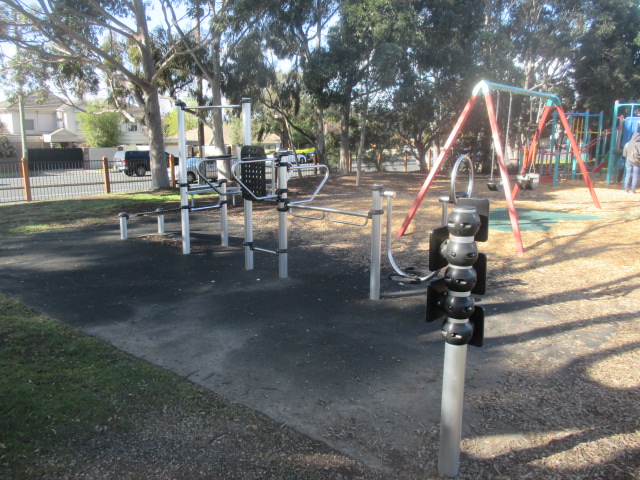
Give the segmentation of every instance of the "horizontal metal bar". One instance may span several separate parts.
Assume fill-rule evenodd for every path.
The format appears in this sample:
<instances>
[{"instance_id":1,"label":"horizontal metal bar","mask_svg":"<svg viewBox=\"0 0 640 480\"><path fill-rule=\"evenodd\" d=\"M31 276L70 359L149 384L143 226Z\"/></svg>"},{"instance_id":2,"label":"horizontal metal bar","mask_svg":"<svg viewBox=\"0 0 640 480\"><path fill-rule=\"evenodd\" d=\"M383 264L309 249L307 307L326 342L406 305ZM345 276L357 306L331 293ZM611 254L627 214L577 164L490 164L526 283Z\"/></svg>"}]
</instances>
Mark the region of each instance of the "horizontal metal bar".
<instances>
[{"instance_id":1,"label":"horizontal metal bar","mask_svg":"<svg viewBox=\"0 0 640 480\"><path fill-rule=\"evenodd\" d=\"M214 109L218 108L222 109L227 108L239 108L242 106L240 105L211 105L207 106L189 106L183 107L183 110L188 111L188 110L209 109Z\"/></svg>"},{"instance_id":2,"label":"horizontal metal bar","mask_svg":"<svg viewBox=\"0 0 640 480\"><path fill-rule=\"evenodd\" d=\"M212 205L208 205L196 207L190 207L189 210L191 212L202 210L220 209L222 206L222 204L216 204Z\"/></svg>"},{"instance_id":3,"label":"horizontal metal bar","mask_svg":"<svg viewBox=\"0 0 640 480\"><path fill-rule=\"evenodd\" d=\"M350 216L360 217L365 218L369 218L369 213L353 211L344 210L327 207L321 207L309 205L299 205L291 203L289 205L290 208L294 208L306 210L317 211L329 213L340 214Z\"/></svg>"},{"instance_id":4,"label":"horizontal metal bar","mask_svg":"<svg viewBox=\"0 0 640 480\"><path fill-rule=\"evenodd\" d=\"M250 248L253 250L272 254L276 255L280 254L276 251L274 250L264 249L266 248L256 247L254 246Z\"/></svg>"},{"instance_id":5,"label":"horizontal metal bar","mask_svg":"<svg viewBox=\"0 0 640 480\"><path fill-rule=\"evenodd\" d=\"M473 89L473 95L478 95L479 92L485 95L490 93L494 90L509 92L529 96L533 96L546 99L554 106L563 104L562 103L559 97L555 95L532 90L528 90L517 87L509 86L482 80Z\"/></svg>"}]
</instances>

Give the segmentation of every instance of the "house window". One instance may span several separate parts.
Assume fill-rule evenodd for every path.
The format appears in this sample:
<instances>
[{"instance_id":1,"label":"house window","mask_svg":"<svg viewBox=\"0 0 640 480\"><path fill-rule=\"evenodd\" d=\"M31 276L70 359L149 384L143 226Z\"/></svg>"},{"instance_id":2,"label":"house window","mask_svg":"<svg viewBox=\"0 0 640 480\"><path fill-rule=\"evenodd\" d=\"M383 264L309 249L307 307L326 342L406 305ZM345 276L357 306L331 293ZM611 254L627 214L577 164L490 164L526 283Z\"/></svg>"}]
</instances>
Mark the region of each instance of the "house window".
<instances>
[{"instance_id":1,"label":"house window","mask_svg":"<svg viewBox=\"0 0 640 480\"><path fill-rule=\"evenodd\" d=\"M35 123L34 119L25 119L24 122L25 130L28 131L35 131Z\"/></svg>"},{"instance_id":2,"label":"house window","mask_svg":"<svg viewBox=\"0 0 640 480\"><path fill-rule=\"evenodd\" d=\"M138 127L137 123L127 123L127 131L130 132L136 132L138 131Z\"/></svg>"},{"instance_id":3,"label":"house window","mask_svg":"<svg viewBox=\"0 0 640 480\"><path fill-rule=\"evenodd\" d=\"M56 114L56 125L58 129L64 128L64 116L63 112L59 111L57 111Z\"/></svg>"}]
</instances>

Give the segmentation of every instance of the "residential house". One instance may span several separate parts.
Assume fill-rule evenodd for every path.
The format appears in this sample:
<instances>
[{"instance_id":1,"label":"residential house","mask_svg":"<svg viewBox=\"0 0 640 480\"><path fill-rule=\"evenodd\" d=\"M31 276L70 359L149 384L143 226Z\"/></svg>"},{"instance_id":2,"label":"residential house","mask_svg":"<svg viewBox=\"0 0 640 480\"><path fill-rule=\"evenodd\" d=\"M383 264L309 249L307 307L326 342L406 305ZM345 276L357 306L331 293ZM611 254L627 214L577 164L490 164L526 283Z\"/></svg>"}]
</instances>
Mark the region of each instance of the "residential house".
<instances>
[{"instance_id":1,"label":"residential house","mask_svg":"<svg viewBox=\"0 0 640 480\"><path fill-rule=\"evenodd\" d=\"M28 96L24 104L25 130L28 148L83 147L85 141L77 115L86 103L79 101L78 107L74 106L54 95L50 94L46 100L40 102L35 95ZM0 103L0 112L1 134L6 136L19 156L21 150L21 125L18 104L4 101ZM141 125L137 122L127 122L123 117L121 143L125 145L148 145L148 139ZM137 106L130 112L136 117L140 117L142 112Z\"/></svg>"}]
</instances>

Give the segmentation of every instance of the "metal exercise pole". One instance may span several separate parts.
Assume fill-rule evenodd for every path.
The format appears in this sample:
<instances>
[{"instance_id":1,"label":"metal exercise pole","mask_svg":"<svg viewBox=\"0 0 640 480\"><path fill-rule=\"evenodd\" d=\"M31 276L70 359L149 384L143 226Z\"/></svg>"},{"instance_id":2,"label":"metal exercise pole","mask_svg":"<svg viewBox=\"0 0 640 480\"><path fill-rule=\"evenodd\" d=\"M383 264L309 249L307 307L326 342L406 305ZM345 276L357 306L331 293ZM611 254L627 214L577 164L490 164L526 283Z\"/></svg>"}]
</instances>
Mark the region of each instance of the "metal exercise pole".
<instances>
[{"instance_id":1,"label":"metal exercise pole","mask_svg":"<svg viewBox=\"0 0 640 480\"><path fill-rule=\"evenodd\" d=\"M128 214L124 212L122 212L118 214L120 221L120 228L121 238L122 240L126 240L128 238L128 234L127 225Z\"/></svg>"},{"instance_id":2,"label":"metal exercise pole","mask_svg":"<svg viewBox=\"0 0 640 480\"><path fill-rule=\"evenodd\" d=\"M222 195L220 200L221 206L220 218L221 228L221 246L229 246L228 237L228 218L227 216L228 212L227 203L228 203L226 194L227 190L226 180L222 180L220 183L220 191Z\"/></svg>"},{"instance_id":3,"label":"metal exercise pole","mask_svg":"<svg viewBox=\"0 0 640 480\"><path fill-rule=\"evenodd\" d=\"M279 222L278 249L277 251L279 263L279 278L288 278L288 237L287 226L288 204L287 198L288 186L288 163L284 162L279 164L278 171L277 187L279 196L277 209L279 213Z\"/></svg>"},{"instance_id":4,"label":"metal exercise pole","mask_svg":"<svg viewBox=\"0 0 640 480\"><path fill-rule=\"evenodd\" d=\"M190 254L190 236L189 213L187 167L187 159L186 138L184 108L187 105L179 100L176 104L178 124L178 136L179 154L180 160L179 164L180 170L180 188L181 210L182 236L183 254Z\"/></svg>"},{"instance_id":5,"label":"metal exercise pole","mask_svg":"<svg viewBox=\"0 0 640 480\"><path fill-rule=\"evenodd\" d=\"M474 298L471 293L477 278L473 265L479 256L474 237L480 228L480 218L473 206L455 206L447 221L447 228L451 239L444 241L441 248L442 254L449 264L444 276L447 291L442 304L447 315L441 328L442 335L446 343L445 349L441 406L441 420L438 470L440 474L449 477L458 476L462 424L463 404L467 349L475 327L469 320L475 309Z\"/></svg>"},{"instance_id":6,"label":"metal exercise pole","mask_svg":"<svg viewBox=\"0 0 640 480\"><path fill-rule=\"evenodd\" d=\"M165 232L165 216L163 215L158 215L157 221L158 227L158 234L164 234ZM155 210L158 211L163 211L161 210L163 209L159 208Z\"/></svg>"},{"instance_id":7,"label":"metal exercise pole","mask_svg":"<svg viewBox=\"0 0 640 480\"><path fill-rule=\"evenodd\" d=\"M245 270L253 270L254 266L254 256L252 248L253 240L253 216L252 201L245 198L244 201L244 230L245 244L244 248L245 258ZM251 145L251 125L250 121L251 115L251 103L250 99L241 99L242 115L242 123L243 145ZM239 153L238 157L241 162L242 160L241 155Z\"/></svg>"},{"instance_id":8,"label":"metal exercise pole","mask_svg":"<svg viewBox=\"0 0 640 480\"><path fill-rule=\"evenodd\" d=\"M380 297L380 280L381 258L381 220L384 212L382 208L382 195L383 185L379 184L372 184L372 209L371 214L372 222L371 245L370 270L370 294L369 298L377 301Z\"/></svg>"}]
</instances>

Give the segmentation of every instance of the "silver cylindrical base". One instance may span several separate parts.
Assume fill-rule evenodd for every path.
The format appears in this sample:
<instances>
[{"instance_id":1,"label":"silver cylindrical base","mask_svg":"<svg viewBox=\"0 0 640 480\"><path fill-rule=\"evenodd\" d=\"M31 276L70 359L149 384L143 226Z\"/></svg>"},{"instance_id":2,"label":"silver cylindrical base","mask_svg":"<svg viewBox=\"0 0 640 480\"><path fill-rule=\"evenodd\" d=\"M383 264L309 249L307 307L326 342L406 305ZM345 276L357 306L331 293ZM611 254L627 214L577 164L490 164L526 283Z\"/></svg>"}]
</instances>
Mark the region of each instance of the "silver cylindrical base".
<instances>
[{"instance_id":1,"label":"silver cylindrical base","mask_svg":"<svg viewBox=\"0 0 640 480\"><path fill-rule=\"evenodd\" d=\"M381 231L382 209L382 194L383 186L380 184L374 184L372 187L372 222L371 245L370 270L370 299L377 300L380 298L380 281L381 259L381 241L382 235Z\"/></svg>"},{"instance_id":2,"label":"silver cylindrical base","mask_svg":"<svg viewBox=\"0 0 640 480\"><path fill-rule=\"evenodd\" d=\"M244 217L245 223L244 227L245 239L245 243L249 244L253 244L253 217L252 202L245 199L244 202ZM254 266L253 250L252 250L250 245L245 245L245 270L253 270Z\"/></svg>"},{"instance_id":3,"label":"silver cylindrical base","mask_svg":"<svg viewBox=\"0 0 640 480\"><path fill-rule=\"evenodd\" d=\"M125 216L120 216L120 227L121 239L125 240L128 238L127 223L127 217Z\"/></svg>"},{"instance_id":4,"label":"silver cylindrical base","mask_svg":"<svg viewBox=\"0 0 640 480\"><path fill-rule=\"evenodd\" d=\"M229 245L228 240L228 219L227 196L223 194L226 194L227 190L226 182L222 182L220 185L221 196L221 200L223 203L221 207L221 220L220 218L221 226L221 245L225 247Z\"/></svg>"},{"instance_id":5,"label":"silver cylindrical base","mask_svg":"<svg viewBox=\"0 0 640 480\"><path fill-rule=\"evenodd\" d=\"M441 408L440 444L439 451L438 472L442 475L448 477L457 477L459 470L460 444L461 440L463 406L467 345L453 345L446 343L445 346Z\"/></svg>"}]
</instances>

